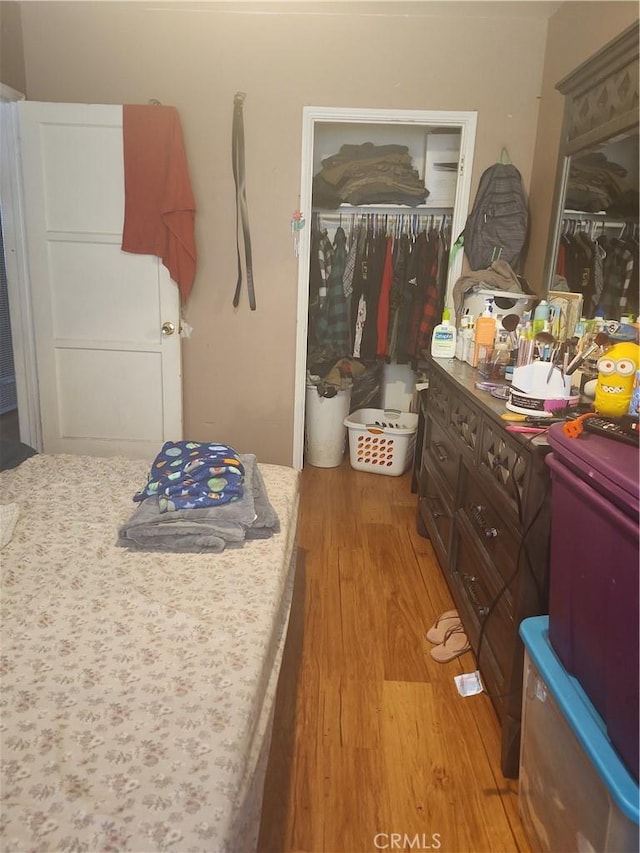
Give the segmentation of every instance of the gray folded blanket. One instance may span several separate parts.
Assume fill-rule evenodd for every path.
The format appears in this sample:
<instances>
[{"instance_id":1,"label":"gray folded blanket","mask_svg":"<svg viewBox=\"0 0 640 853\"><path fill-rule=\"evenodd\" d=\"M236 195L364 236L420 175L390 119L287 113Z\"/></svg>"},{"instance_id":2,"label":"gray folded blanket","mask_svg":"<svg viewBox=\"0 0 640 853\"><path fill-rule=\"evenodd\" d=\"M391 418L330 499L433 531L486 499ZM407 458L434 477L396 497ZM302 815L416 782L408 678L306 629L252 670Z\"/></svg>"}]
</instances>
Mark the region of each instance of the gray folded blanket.
<instances>
[{"instance_id":1,"label":"gray folded blanket","mask_svg":"<svg viewBox=\"0 0 640 853\"><path fill-rule=\"evenodd\" d=\"M157 496L145 499L118 532L117 544L132 550L152 550L196 553L204 551L218 553L229 547L241 547L245 540L267 538L280 530L279 519L269 500L264 482L258 466L256 456L251 454L241 454L240 458L245 468L244 492L241 499L221 506L177 510L160 513Z\"/></svg>"}]
</instances>

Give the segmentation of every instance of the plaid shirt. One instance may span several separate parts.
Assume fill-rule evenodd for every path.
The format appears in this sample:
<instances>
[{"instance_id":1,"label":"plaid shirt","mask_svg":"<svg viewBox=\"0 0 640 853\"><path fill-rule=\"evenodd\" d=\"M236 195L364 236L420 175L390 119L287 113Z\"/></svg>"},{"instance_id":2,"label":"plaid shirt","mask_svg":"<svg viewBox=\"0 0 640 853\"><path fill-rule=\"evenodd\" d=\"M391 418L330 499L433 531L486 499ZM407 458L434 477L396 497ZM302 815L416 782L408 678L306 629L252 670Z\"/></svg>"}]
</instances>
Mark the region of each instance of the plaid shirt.
<instances>
[{"instance_id":1,"label":"plaid shirt","mask_svg":"<svg viewBox=\"0 0 640 853\"><path fill-rule=\"evenodd\" d=\"M635 288L631 287L634 276L634 256L624 242L618 239L613 239L609 243L603 269L604 285L600 300L596 310L596 315L602 313L603 318L616 317L621 313L634 313L637 308L637 277Z\"/></svg>"},{"instance_id":2,"label":"plaid shirt","mask_svg":"<svg viewBox=\"0 0 640 853\"><path fill-rule=\"evenodd\" d=\"M336 232L333 247L327 237L322 249L322 257L325 261L324 267L326 287L326 298L321 300L320 311L316 324L316 337L318 345L326 354L341 357L350 354L350 336L347 303L343 288L343 275L346 258L346 234L340 226ZM330 263L325 262L330 258Z\"/></svg>"},{"instance_id":3,"label":"plaid shirt","mask_svg":"<svg viewBox=\"0 0 640 853\"><path fill-rule=\"evenodd\" d=\"M420 358L422 350L429 350L433 330L441 313L438 293L440 236L436 230L432 229L427 236L424 232L419 237L425 236L422 248L423 257L419 266L419 298L415 317L416 321L410 346L410 352L415 360Z\"/></svg>"}]
</instances>

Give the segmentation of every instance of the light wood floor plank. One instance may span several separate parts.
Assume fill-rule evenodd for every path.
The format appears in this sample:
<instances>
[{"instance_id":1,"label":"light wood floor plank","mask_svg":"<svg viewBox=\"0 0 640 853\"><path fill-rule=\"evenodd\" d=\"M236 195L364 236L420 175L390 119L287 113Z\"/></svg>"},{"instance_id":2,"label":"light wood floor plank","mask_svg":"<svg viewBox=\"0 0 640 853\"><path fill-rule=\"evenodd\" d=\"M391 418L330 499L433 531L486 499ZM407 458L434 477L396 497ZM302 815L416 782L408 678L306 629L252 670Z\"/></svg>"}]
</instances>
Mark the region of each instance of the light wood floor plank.
<instances>
[{"instance_id":1,"label":"light wood floor plank","mask_svg":"<svg viewBox=\"0 0 640 853\"><path fill-rule=\"evenodd\" d=\"M345 748L327 748L324 757L325 775L323 780L325 816L324 836L322 849L336 853L359 853L376 849L373 840L378 826L387 826L390 820L390 803L384 778L384 761L382 753L378 750ZM344 796L344 786L352 793L348 797Z\"/></svg>"},{"instance_id":2,"label":"light wood floor plank","mask_svg":"<svg viewBox=\"0 0 640 853\"><path fill-rule=\"evenodd\" d=\"M335 631L338 615L343 647L343 658L339 665L339 671L352 679L377 681L384 677L384 656L381 644L376 640L386 629L386 618L384 603L380 601L379 591L381 584L380 573L365 548L339 550L340 603L341 609L339 614L334 613L333 627Z\"/></svg>"},{"instance_id":3,"label":"light wood floor plank","mask_svg":"<svg viewBox=\"0 0 640 853\"><path fill-rule=\"evenodd\" d=\"M303 560L296 582L291 621L278 693L271 752L266 782L259 850L268 853L375 853L397 833L394 850L436 850L434 832L444 853L475 853L530 850L517 814L517 782L501 777L499 723L487 695L463 698L456 691L454 675L477 668L471 652L445 665L434 662L425 633L439 613L454 606L431 546L415 529L417 495L410 492L410 475L395 477L352 471L347 460L335 470L306 467L302 474L299 543Z\"/></svg>"}]
</instances>

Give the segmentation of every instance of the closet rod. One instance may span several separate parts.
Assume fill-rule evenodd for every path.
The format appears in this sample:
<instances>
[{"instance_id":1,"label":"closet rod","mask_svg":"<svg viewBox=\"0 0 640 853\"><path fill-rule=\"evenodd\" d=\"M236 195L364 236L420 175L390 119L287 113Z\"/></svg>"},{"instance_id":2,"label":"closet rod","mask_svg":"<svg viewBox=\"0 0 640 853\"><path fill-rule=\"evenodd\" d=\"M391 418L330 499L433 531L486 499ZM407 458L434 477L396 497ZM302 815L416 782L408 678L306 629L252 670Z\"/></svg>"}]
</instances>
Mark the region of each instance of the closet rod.
<instances>
[{"instance_id":1,"label":"closet rod","mask_svg":"<svg viewBox=\"0 0 640 853\"><path fill-rule=\"evenodd\" d=\"M374 222L392 224L409 224L424 225L430 222L433 225L437 224L450 226L452 219L451 213L401 213L391 214L370 212L364 213L344 215L333 214L329 215L319 214L314 214L311 222L320 223L325 227L342 226L351 226Z\"/></svg>"},{"instance_id":2,"label":"closet rod","mask_svg":"<svg viewBox=\"0 0 640 853\"><path fill-rule=\"evenodd\" d=\"M437 208L438 207L426 208L422 207L416 208L392 206L370 206L359 208L355 207L341 208L334 210L314 209L313 214L324 219L334 219L347 218L359 216L377 215L394 216L435 216L452 215L452 211L451 207L447 207Z\"/></svg>"}]
</instances>

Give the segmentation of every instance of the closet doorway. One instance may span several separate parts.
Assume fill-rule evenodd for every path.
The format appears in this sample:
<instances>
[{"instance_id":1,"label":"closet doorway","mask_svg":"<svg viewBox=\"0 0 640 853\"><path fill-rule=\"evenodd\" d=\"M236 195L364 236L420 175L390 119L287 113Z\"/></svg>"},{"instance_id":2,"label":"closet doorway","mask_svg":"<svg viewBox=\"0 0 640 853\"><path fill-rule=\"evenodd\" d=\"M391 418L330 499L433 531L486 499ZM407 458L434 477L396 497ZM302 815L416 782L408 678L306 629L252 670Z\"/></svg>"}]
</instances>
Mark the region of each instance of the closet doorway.
<instances>
[{"instance_id":1,"label":"closet doorway","mask_svg":"<svg viewBox=\"0 0 640 853\"><path fill-rule=\"evenodd\" d=\"M454 112L450 111L382 110L317 107L305 107L303 111L302 153L300 209L305 225L299 233L298 299L294 409L293 466L303 468L309 296L309 284L312 216L328 214L314 208L313 179L320 169L323 159L339 152L343 144L357 145L368 142L378 145L402 145L408 148L414 167L430 190L428 198L417 206L401 204L342 204L329 215L346 218L355 215L382 215L388 219L405 216L426 217L446 217L452 244L463 229L468 214L477 118L476 111ZM446 277L444 304L450 306L453 285L462 272L462 251L450 255Z\"/></svg>"}]
</instances>

